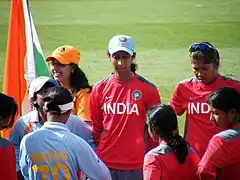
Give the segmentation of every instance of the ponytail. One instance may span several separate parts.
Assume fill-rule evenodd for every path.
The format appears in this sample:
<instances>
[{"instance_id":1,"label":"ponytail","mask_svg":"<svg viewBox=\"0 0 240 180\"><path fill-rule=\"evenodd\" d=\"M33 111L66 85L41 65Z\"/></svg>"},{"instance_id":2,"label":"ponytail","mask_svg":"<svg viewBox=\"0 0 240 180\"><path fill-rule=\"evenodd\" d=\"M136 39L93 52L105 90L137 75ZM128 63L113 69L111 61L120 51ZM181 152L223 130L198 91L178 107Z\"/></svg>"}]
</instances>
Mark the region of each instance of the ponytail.
<instances>
[{"instance_id":1,"label":"ponytail","mask_svg":"<svg viewBox=\"0 0 240 180\"><path fill-rule=\"evenodd\" d=\"M131 67L131 72L136 73L137 68L137 64L133 62L132 61L131 65L130 69Z\"/></svg>"},{"instance_id":2,"label":"ponytail","mask_svg":"<svg viewBox=\"0 0 240 180\"><path fill-rule=\"evenodd\" d=\"M186 158L186 157L188 154L188 149L189 145L188 144L185 140L185 139L180 136L181 135L177 134L172 138L174 139L169 140L167 143L168 146L171 147L175 154L177 159L181 165L182 164L185 162Z\"/></svg>"}]
</instances>

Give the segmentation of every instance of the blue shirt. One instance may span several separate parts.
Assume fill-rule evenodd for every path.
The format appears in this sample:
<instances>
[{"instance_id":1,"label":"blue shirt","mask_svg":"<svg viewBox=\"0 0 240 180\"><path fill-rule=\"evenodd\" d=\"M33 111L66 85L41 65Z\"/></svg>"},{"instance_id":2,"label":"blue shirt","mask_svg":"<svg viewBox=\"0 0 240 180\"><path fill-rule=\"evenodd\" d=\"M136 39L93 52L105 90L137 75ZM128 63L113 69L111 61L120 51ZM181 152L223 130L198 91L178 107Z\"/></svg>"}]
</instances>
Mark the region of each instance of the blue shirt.
<instances>
[{"instance_id":1,"label":"blue shirt","mask_svg":"<svg viewBox=\"0 0 240 180\"><path fill-rule=\"evenodd\" d=\"M18 119L9 137L9 141L14 145L16 157L16 171L20 171L19 160L20 142L25 135L31 132L33 132L37 130L42 126L39 121L39 116L38 111L34 110ZM71 132L82 138L94 149L95 149L95 145L93 140L92 137L92 130L90 126L85 123L75 115L70 115L68 120L66 124Z\"/></svg>"},{"instance_id":2,"label":"blue shirt","mask_svg":"<svg viewBox=\"0 0 240 180\"><path fill-rule=\"evenodd\" d=\"M79 178L77 172L80 170L88 177L92 180L111 180L111 176L109 170L104 164L98 157L89 145L81 138L70 132L67 126L64 124L56 122L45 122L43 126L38 130L23 137L20 146L20 165L22 173L25 179L48 179L46 180L59 179L76 180Z\"/></svg>"}]
</instances>

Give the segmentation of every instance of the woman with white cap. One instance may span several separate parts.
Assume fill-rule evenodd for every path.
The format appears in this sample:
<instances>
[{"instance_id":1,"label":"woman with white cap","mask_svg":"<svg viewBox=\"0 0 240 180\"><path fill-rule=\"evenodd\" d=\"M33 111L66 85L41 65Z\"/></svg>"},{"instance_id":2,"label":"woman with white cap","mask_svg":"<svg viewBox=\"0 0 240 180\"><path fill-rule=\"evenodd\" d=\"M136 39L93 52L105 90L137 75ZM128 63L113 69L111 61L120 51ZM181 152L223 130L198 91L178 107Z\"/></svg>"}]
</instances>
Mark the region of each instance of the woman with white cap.
<instances>
[{"instance_id":1,"label":"woman with white cap","mask_svg":"<svg viewBox=\"0 0 240 180\"><path fill-rule=\"evenodd\" d=\"M80 178L79 174L79 170L86 174L91 180L112 180L108 169L91 148L83 139L70 132L66 124L69 119L73 105L72 96L66 88L62 87L51 87L44 98L44 111L46 112L47 120L40 129L23 137L20 147L20 165L23 176L27 179L57 179L76 180Z\"/></svg>"},{"instance_id":2,"label":"woman with white cap","mask_svg":"<svg viewBox=\"0 0 240 180\"><path fill-rule=\"evenodd\" d=\"M90 109L93 126L93 136L97 147L96 152L110 170L113 180L121 179L122 180L141 180L144 155L147 149L145 144L146 136L144 138L144 131L146 123L146 111L153 106L152 105L160 103L160 97L156 86L131 70L131 65L136 56L136 52L134 50L134 44L131 37L124 35L116 35L110 40L108 48L108 54L109 60L113 67L114 73L96 84L93 89L90 98Z\"/></svg>"}]
</instances>

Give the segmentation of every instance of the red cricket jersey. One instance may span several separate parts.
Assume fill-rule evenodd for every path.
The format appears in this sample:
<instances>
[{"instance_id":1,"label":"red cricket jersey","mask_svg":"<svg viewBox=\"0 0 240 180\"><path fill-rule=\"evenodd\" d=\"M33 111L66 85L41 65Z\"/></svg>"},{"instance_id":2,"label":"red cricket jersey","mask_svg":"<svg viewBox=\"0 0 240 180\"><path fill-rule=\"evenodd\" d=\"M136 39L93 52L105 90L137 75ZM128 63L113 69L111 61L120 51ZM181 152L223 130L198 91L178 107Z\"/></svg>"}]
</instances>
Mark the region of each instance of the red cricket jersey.
<instances>
[{"instance_id":1,"label":"red cricket jersey","mask_svg":"<svg viewBox=\"0 0 240 180\"><path fill-rule=\"evenodd\" d=\"M216 180L214 179L223 180L239 180L240 178L240 123L236 125L231 129L226 130L214 136L213 137L210 142L205 154L204 155L198 166L198 174L200 177L200 179L209 180Z\"/></svg>"},{"instance_id":2,"label":"red cricket jersey","mask_svg":"<svg viewBox=\"0 0 240 180\"><path fill-rule=\"evenodd\" d=\"M0 138L0 173L0 179L7 180L17 180L16 169L15 153L13 145L11 145L9 141L5 139Z\"/></svg>"},{"instance_id":3,"label":"red cricket jersey","mask_svg":"<svg viewBox=\"0 0 240 180\"><path fill-rule=\"evenodd\" d=\"M145 155L144 162L143 172L144 180L197 180L198 178L196 174L197 170L197 166L200 160L199 156L197 154L193 149L189 148L189 152L184 163L182 164L179 163L174 152L173 151L169 146L164 143L161 143L158 147L152 150Z\"/></svg>"},{"instance_id":4,"label":"red cricket jersey","mask_svg":"<svg viewBox=\"0 0 240 180\"><path fill-rule=\"evenodd\" d=\"M110 168L122 170L128 170L141 169L143 165L143 161L146 150L144 132L145 123L147 110L154 105L160 103L160 97L156 86L137 74L135 74L129 82L121 82L116 79L115 74L98 83L94 87L91 93L90 100L90 109L93 126L93 137L97 145L96 152L102 161Z\"/></svg>"},{"instance_id":5,"label":"red cricket jersey","mask_svg":"<svg viewBox=\"0 0 240 180\"><path fill-rule=\"evenodd\" d=\"M180 83L175 89L172 97L170 100L170 104L174 109L178 115L182 115L186 111L186 115L185 130L184 135L186 139L190 144L191 147L197 152L200 157L202 157L207 147L208 142L209 142L213 135L217 134L220 130L214 126L210 119L210 108L206 101L206 96L215 90L224 87L228 86L232 87L236 89L240 92L240 82L223 76L219 75L216 81L210 85L207 86L202 83L195 78L197 77L193 77Z\"/></svg>"}]
</instances>

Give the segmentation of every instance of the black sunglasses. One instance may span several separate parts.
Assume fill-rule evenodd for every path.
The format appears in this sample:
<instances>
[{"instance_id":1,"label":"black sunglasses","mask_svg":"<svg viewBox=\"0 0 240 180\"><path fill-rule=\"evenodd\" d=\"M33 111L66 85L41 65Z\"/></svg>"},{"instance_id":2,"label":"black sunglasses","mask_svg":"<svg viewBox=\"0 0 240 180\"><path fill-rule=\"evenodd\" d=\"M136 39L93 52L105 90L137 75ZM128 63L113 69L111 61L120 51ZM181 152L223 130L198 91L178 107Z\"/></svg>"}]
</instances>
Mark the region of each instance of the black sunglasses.
<instances>
[{"instance_id":1,"label":"black sunglasses","mask_svg":"<svg viewBox=\"0 0 240 180\"><path fill-rule=\"evenodd\" d=\"M195 52L199 50L200 51L215 51L214 47L211 46L211 45L204 43L196 43L192 44L189 48L189 52Z\"/></svg>"}]
</instances>

